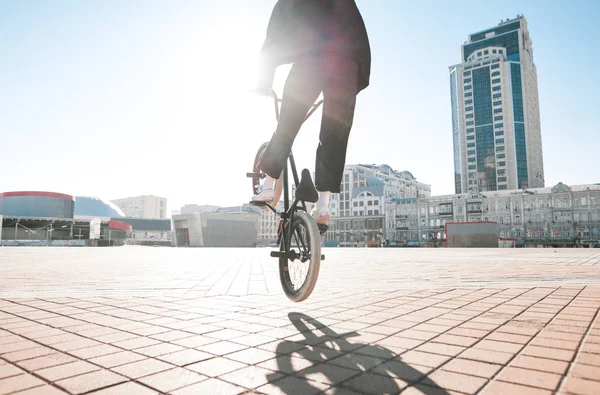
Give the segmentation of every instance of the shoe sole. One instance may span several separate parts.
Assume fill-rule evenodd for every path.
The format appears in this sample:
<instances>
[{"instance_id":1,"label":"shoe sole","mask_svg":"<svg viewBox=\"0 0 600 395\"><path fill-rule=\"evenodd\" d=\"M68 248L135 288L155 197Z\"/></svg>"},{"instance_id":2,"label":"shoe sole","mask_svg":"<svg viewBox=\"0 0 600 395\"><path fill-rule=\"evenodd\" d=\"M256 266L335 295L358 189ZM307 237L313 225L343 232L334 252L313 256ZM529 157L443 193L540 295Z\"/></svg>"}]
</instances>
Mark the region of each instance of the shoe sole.
<instances>
[{"instance_id":1,"label":"shoe sole","mask_svg":"<svg viewBox=\"0 0 600 395\"><path fill-rule=\"evenodd\" d=\"M331 218L330 214L325 214L315 219L315 220L317 224L326 225L330 219Z\"/></svg>"}]
</instances>

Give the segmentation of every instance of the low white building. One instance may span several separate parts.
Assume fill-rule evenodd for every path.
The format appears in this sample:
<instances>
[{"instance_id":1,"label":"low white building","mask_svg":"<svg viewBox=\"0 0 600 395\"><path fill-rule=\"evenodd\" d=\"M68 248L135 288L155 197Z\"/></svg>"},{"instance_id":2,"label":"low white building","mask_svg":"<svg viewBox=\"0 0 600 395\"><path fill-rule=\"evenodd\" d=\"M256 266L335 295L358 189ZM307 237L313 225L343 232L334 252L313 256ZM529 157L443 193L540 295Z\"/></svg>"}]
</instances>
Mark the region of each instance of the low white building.
<instances>
[{"instance_id":1,"label":"low white building","mask_svg":"<svg viewBox=\"0 0 600 395\"><path fill-rule=\"evenodd\" d=\"M253 247L257 246L257 232L260 209L246 205L237 207L220 208L217 212L183 214L172 216L175 237L175 247Z\"/></svg>"}]
</instances>

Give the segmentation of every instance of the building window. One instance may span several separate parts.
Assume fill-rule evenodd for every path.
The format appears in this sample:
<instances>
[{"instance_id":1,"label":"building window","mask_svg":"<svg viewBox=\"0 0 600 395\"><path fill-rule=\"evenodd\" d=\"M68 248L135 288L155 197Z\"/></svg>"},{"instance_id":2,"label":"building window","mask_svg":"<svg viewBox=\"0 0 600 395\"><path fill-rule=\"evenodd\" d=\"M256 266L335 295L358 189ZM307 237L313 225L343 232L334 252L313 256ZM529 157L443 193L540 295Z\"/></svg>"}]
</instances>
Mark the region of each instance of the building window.
<instances>
[{"instance_id":1,"label":"building window","mask_svg":"<svg viewBox=\"0 0 600 395\"><path fill-rule=\"evenodd\" d=\"M468 162L476 162L476 158L472 157L470 157L469 159L468 157Z\"/></svg>"},{"instance_id":2,"label":"building window","mask_svg":"<svg viewBox=\"0 0 600 395\"><path fill-rule=\"evenodd\" d=\"M501 145L499 144L504 144L504 140L503 138L501 139L496 139L496 144Z\"/></svg>"},{"instance_id":3,"label":"building window","mask_svg":"<svg viewBox=\"0 0 600 395\"><path fill-rule=\"evenodd\" d=\"M475 138L475 136L473 135L469 135L468 137L467 135L467 140L474 140Z\"/></svg>"},{"instance_id":4,"label":"building window","mask_svg":"<svg viewBox=\"0 0 600 395\"><path fill-rule=\"evenodd\" d=\"M494 110L494 114L502 113L502 108L497 108L495 109Z\"/></svg>"},{"instance_id":5,"label":"building window","mask_svg":"<svg viewBox=\"0 0 600 395\"><path fill-rule=\"evenodd\" d=\"M498 124L494 124L496 125L494 126L496 129L503 128L503 123L496 123Z\"/></svg>"},{"instance_id":6,"label":"building window","mask_svg":"<svg viewBox=\"0 0 600 395\"><path fill-rule=\"evenodd\" d=\"M472 92L466 92L464 96L467 97L472 97Z\"/></svg>"},{"instance_id":7,"label":"building window","mask_svg":"<svg viewBox=\"0 0 600 395\"><path fill-rule=\"evenodd\" d=\"M505 177L498 177L498 182L506 182L507 180L507 178Z\"/></svg>"},{"instance_id":8,"label":"building window","mask_svg":"<svg viewBox=\"0 0 600 395\"><path fill-rule=\"evenodd\" d=\"M500 99L502 95L500 94L502 93L495 93L497 94L493 94L493 98L494 100L496 99Z\"/></svg>"},{"instance_id":9,"label":"building window","mask_svg":"<svg viewBox=\"0 0 600 395\"><path fill-rule=\"evenodd\" d=\"M464 79L464 81L465 85L467 83L471 83L472 79L471 81L471 78L468 78Z\"/></svg>"},{"instance_id":10,"label":"building window","mask_svg":"<svg viewBox=\"0 0 600 395\"><path fill-rule=\"evenodd\" d=\"M505 154L503 153L501 154L497 154L497 158L499 159L503 159L505 158Z\"/></svg>"},{"instance_id":11,"label":"building window","mask_svg":"<svg viewBox=\"0 0 600 395\"><path fill-rule=\"evenodd\" d=\"M492 72L492 77L498 76L500 75L500 71L496 71Z\"/></svg>"},{"instance_id":12,"label":"building window","mask_svg":"<svg viewBox=\"0 0 600 395\"><path fill-rule=\"evenodd\" d=\"M374 215L379 215L379 210L374 210Z\"/></svg>"},{"instance_id":13,"label":"building window","mask_svg":"<svg viewBox=\"0 0 600 395\"><path fill-rule=\"evenodd\" d=\"M501 131L496 131L495 134L495 136L502 136L504 135L504 131L500 130Z\"/></svg>"},{"instance_id":14,"label":"building window","mask_svg":"<svg viewBox=\"0 0 600 395\"><path fill-rule=\"evenodd\" d=\"M494 48L492 51L493 54L496 54L497 52L496 48L495 50Z\"/></svg>"},{"instance_id":15,"label":"building window","mask_svg":"<svg viewBox=\"0 0 600 395\"><path fill-rule=\"evenodd\" d=\"M501 79L499 78L494 79L492 80L492 84L500 83L501 81Z\"/></svg>"},{"instance_id":16,"label":"building window","mask_svg":"<svg viewBox=\"0 0 600 395\"><path fill-rule=\"evenodd\" d=\"M465 85L464 90L470 90L472 89L472 85Z\"/></svg>"},{"instance_id":17,"label":"building window","mask_svg":"<svg viewBox=\"0 0 600 395\"><path fill-rule=\"evenodd\" d=\"M368 202L368 206L372 206L373 204L373 203L370 199Z\"/></svg>"},{"instance_id":18,"label":"building window","mask_svg":"<svg viewBox=\"0 0 600 395\"><path fill-rule=\"evenodd\" d=\"M496 116L494 117L494 121L501 121L503 120L503 116L501 114L500 116Z\"/></svg>"},{"instance_id":19,"label":"building window","mask_svg":"<svg viewBox=\"0 0 600 395\"><path fill-rule=\"evenodd\" d=\"M379 205L379 201L378 200L374 200L374 205Z\"/></svg>"},{"instance_id":20,"label":"building window","mask_svg":"<svg viewBox=\"0 0 600 395\"><path fill-rule=\"evenodd\" d=\"M502 162L498 162L498 166L503 167L505 166L505 162L503 160Z\"/></svg>"},{"instance_id":21,"label":"building window","mask_svg":"<svg viewBox=\"0 0 600 395\"><path fill-rule=\"evenodd\" d=\"M467 114L466 114L465 118L470 119L474 118L473 117L473 114L471 113Z\"/></svg>"},{"instance_id":22,"label":"building window","mask_svg":"<svg viewBox=\"0 0 600 395\"><path fill-rule=\"evenodd\" d=\"M502 101L497 101L493 102L493 105L495 106L502 105Z\"/></svg>"},{"instance_id":23,"label":"building window","mask_svg":"<svg viewBox=\"0 0 600 395\"><path fill-rule=\"evenodd\" d=\"M362 201L360 201L359 204L360 207L363 207L364 206L364 202Z\"/></svg>"},{"instance_id":24,"label":"building window","mask_svg":"<svg viewBox=\"0 0 600 395\"><path fill-rule=\"evenodd\" d=\"M358 207L358 202L354 201L353 203L353 207Z\"/></svg>"},{"instance_id":25,"label":"building window","mask_svg":"<svg viewBox=\"0 0 600 395\"><path fill-rule=\"evenodd\" d=\"M484 55L488 55L489 54L489 50L484 50Z\"/></svg>"},{"instance_id":26,"label":"building window","mask_svg":"<svg viewBox=\"0 0 600 395\"><path fill-rule=\"evenodd\" d=\"M500 65L498 64L493 64L491 67L491 69L496 69L500 67Z\"/></svg>"},{"instance_id":27,"label":"building window","mask_svg":"<svg viewBox=\"0 0 600 395\"><path fill-rule=\"evenodd\" d=\"M475 143L473 142L469 142L468 144L467 142L467 147L470 148L475 147Z\"/></svg>"},{"instance_id":28,"label":"building window","mask_svg":"<svg viewBox=\"0 0 600 395\"><path fill-rule=\"evenodd\" d=\"M468 126L472 126L474 125L474 121L467 121L466 124Z\"/></svg>"},{"instance_id":29,"label":"building window","mask_svg":"<svg viewBox=\"0 0 600 395\"><path fill-rule=\"evenodd\" d=\"M471 106L467 107L466 106L465 111L473 111L473 107Z\"/></svg>"},{"instance_id":30,"label":"building window","mask_svg":"<svg viewBox=\"0 0 600 395\"><path fill-rule=\"evenodd\" d=\"M472 99L467 99L469 100L465 100L465 105L470 105L474 102L473 101Z\"/></svg>"},{"instance_id":31,"label":"building window","mask_svg":"<svg viewBox=\"0 0 600 395\"><path fill-rule=\"evenodd\" d=\"M476 151L474 150L468 150L468 155L475 155Z\"/></svg>"},{"instance_id":32,"label":"building window","mask_svg":"<svg viewBox=\"0 0 600 395\"><path fill-rule=\"evenodd\" d=\"M469 165L468 168L470 170L476 170L476 165Z\"/></svg>"},{"instance_id":33,"label":"building window","mask_svg":"<svg viewBox=\"0 0 600 395\"><path fill-rule=\"evenodd\" d=\"M500 86L496 86L491 89L494 91L501 91L502 87Z\"/></svg>"},{"instance_id":34,"label":"building window","mask_svg":"<svg viewBox=\"0 0 600 395\"><path fill-rule=\"evenodd\" d=\"M463 71L463 76L467 76L471 75L471 71L465 71L464 73Z\"/></svg>"},{"instance_id":35,"label":"building window","mask_svg":"<svg viewBox=\"0 0 600 395\"><path fill-rule=\"evenodd\" d=\"M473 133L475 131L474 128L467 128L466 131L468 133Z\"/></svg>"}]
</instances>

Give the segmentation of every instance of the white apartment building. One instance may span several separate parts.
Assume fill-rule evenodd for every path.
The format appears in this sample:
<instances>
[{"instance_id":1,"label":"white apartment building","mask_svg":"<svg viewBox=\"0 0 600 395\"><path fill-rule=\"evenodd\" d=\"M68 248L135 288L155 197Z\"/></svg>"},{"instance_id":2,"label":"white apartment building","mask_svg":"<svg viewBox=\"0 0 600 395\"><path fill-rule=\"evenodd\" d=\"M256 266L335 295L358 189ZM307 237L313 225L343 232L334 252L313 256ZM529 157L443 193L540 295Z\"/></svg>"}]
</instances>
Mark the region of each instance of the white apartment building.
<instances>
[{"instance_id":1,"label":"white apartment building","mask_svg":"<svg viewBox=\"0 0 600 395\"><path fill-rule=\"evenodd\" d=\"M143 195L141 196L112 200L112 202L122 210L127 217L133 218L156 219L166 219L167 198L150 195Z\"/></svg>"},{"instance_id":2,"label":"white apartment building","mask_svg":"<svg viewBox=\"0 0 600 395\"><path fill-rule=\"evenodd\" d=\"M405 198L427 197L431 195L431 186L417 181L415 177L408 171L397 171L386 165L371 165L358 164L354 165L346 165L340 193L332 195L329 208L332 216L329 225L329 229L325 234L325 245L337 245L341 243L360 244L380 244L385 238L385 210L390 204L395 205L395 200Z\"/></svg>"}]
</instances>

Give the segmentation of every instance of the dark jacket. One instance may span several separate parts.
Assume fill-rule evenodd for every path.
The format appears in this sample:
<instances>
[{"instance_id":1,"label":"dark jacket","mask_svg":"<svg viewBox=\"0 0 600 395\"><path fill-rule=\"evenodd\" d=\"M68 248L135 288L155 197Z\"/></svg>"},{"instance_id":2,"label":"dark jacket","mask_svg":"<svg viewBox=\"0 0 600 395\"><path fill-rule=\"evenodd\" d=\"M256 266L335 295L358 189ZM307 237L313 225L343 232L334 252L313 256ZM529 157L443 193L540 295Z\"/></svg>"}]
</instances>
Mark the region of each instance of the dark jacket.
<instances>
[{"instance_id":1,"label":"dark jacket","mask_svg":"<svg viewBox=\"0 0 600 395\"><path fill-rule=\"evenodd\" d=\"M268 26L265 41L261 50L260 59L261 74L258 79L268 84L272 83L273 78L276 67L284 64L293 63L301 57L314 55L323 56L332 53L357 61L359 65L358 87L360 92L370 84L371 58L370 44L364 22L354 0L278 0L274 7Z\"/></svg>"}]
</instances>

